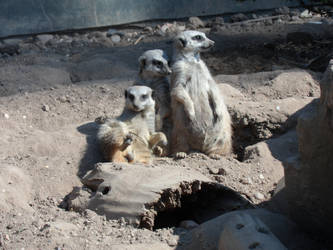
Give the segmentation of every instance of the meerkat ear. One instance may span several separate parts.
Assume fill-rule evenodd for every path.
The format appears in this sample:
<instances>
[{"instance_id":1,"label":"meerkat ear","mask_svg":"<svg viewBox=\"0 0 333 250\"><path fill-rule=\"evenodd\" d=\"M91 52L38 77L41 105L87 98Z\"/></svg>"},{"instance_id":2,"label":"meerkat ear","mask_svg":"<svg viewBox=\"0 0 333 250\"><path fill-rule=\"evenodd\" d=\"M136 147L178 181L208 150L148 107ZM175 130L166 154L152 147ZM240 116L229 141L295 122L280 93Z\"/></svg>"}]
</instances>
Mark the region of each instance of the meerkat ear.
<instances>
[{"instance_id":1,"label":"meerkat ear","mask_svg":"<svg viewBox=\"0 0 333 250\"><path fill-rule=\"evenodd\" d=\"M154 90L152 90L151 95L152 99L155 100L156 99L156 95Z\"/></svg>"},{"instance_id":2,"label":"meerkat ear","mask_svg":"<svg viewBox=\"0 0 333 250\"><path fill-rule=\"evenodd\" d=\"M124 93L125 97L126 99L128 95L128 93L126 89Z\"/></svg>"},{"instance_id":3,"label":"meerkat ear","mask_svg":"<svg viewBox=\"0 0 333 250\"><path fill-rule=\"evenodd\" d=\"M181 36L177 36L175 39L175 45L180 48L185 48L187 44L187 43L185 38Z\"/></svg>"},{"instance_id":4,"label":"meerkat ear","mask_svg":"<svg viewBox=\"0 0 333 250\"><path fill-rule=\"evenodd\" d=\"M142 56L140 56L138 60L140 65L140 69L144 68L146 65L146 57Z\"/></svg>"}]
</instances>

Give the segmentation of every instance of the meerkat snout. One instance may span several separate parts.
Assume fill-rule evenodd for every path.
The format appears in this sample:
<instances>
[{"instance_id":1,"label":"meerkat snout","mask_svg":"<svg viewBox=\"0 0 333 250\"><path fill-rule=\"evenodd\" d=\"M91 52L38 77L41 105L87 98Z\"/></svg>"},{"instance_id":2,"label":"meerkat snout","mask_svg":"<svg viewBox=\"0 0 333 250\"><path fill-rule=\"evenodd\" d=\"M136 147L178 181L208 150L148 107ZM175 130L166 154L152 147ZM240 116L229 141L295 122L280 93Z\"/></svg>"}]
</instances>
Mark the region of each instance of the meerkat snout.
<instances>
[{"instance_id":1,"label":"meerkat snout","mask_svg":"<svg viewBox=\"0 0 333 250\"><path fill-rule=\"evenodd\" d=\"M132 110L136 112L140 112L148 109L149 108L153 108L155 104L155 102L152 97L152 89L148 87L144 86L131 86L125 90L126 107L130 110Z\"/></svg>"},{"instance_id":2,"label":"meerkat snout","mask_svg":"<svg viewBox=\"0 0 333 250\"><path fill-rule=\"evenodd\" d=\"M158 78L164 76L170 75L171 74L171 70L168 63L168 59L166 55L162 50L158 49L153 49L155 50L149 50L145 52L141 55L139 59L140 69L140 75L145 77L146 78L151 78L155 77Z\"/></svg>"}]
</instances>

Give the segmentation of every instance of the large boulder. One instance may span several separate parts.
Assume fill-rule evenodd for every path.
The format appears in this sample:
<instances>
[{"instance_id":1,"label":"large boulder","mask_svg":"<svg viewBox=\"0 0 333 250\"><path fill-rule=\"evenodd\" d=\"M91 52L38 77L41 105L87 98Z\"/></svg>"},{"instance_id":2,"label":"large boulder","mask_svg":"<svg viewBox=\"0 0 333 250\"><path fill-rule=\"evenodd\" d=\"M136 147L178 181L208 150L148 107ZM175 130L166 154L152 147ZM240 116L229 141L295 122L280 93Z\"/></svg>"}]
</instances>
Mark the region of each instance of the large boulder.
<instances>
[{"instance_id":1,"label":"large boulder","mask_svg":"<svg viewBox=\"0 0 333 250\"><path fill-rule=\"evenodd\" d=\"M181 237L179 241L182 246L178 249L185 250L199 250L203 249L207 250L226 249L243 249L242 244L251 242L247 249L285 249L283 245L289 249L312 249L312 242L308 240L295 224L282 215L270 212L264 209L249 209L247 210L240 210L227 213L206 222ZM243 238L231 231L234 227L247 231L249 238L246 237L246 233L242 235L246 238ZM251 243L259 243L259 245L255 244ZM229 238L226 240L226 235Z\"/></svg>"},{"instance_id":2,"label":"large boulder","mask_svg":"<svg viewBox=\"0 0 333 250\"><path fill-rule=\"evenodd\" d=\"M333 75L333 60L331 60L320 83L321 93L320 99L315 102L316 105L310 110L299 117L298 122L297 129L299 145L299 159L286 164L285 178L286 186L284 191L289 206L288 211L293 219L308 229L315 232L324 232L331 236L333 229L332 225L333 219L333 190L332 186L333 174Z\"/></svg>"}]
</instances>

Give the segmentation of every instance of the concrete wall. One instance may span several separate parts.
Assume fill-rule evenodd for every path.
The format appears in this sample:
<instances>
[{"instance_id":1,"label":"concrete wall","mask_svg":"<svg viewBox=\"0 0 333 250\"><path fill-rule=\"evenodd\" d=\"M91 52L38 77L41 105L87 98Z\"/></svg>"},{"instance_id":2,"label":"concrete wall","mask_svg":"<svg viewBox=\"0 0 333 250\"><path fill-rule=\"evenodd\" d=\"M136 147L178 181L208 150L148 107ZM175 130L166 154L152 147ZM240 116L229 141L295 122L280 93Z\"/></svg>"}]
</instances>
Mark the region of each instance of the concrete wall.
<instances>
[{"instance_id":1,"label":"concrete wall","mask_svg":"<svg viewBox=\"0 0 333 250\"><path fill-rule=\"evenodd\" d=\"M0 0L0 37L27 34L49 32L65 30L88 28L115 25L154 19L169 19L193 16L214 15L226 13L233 13L251 11L261 9L271 9L283 6L299 6L299 0L247 0L243 1L229 0L124 0Z\"/></svg>"}]
</instances>

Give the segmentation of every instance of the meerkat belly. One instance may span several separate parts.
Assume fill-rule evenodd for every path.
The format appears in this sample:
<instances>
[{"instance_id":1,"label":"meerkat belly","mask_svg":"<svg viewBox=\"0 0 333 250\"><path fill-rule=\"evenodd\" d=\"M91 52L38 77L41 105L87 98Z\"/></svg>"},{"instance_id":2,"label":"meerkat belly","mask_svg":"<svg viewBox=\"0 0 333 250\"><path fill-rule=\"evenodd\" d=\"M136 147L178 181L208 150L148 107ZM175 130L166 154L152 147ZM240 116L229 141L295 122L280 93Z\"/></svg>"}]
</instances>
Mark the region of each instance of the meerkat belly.
<instances>
[{"instance_id":1,"label":"meerkat belly","mask_svg":"<svg viewBox=\"0 0 333 250\"><path fill-rule=\"evenodd\" d=\"M194 104L195 114L195 119L192 124L191 128L194 134L199 135L205 136L207 130L212 128L214 123L214 117L212 107L210 103L208 94L209 88L209 82L207 78L204 73L205 73L200 66L191 76L187 85L187 90Z\"/></svg>"},{"instance_id":2,"label":"meerkat belly","mask_svg":"<svg viewBox=\"0 0 333 250\"><path fill-rule=\"evenodd\" d=\"M139 119L134 121L134 120L130 123L128 125L128 129L130 134L132 134L132 135L143 143L147 145L148 145L149 137L150 134L146 124L145 121L139 120Z\"/></svg>"}]
</instances>

